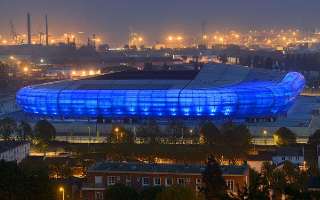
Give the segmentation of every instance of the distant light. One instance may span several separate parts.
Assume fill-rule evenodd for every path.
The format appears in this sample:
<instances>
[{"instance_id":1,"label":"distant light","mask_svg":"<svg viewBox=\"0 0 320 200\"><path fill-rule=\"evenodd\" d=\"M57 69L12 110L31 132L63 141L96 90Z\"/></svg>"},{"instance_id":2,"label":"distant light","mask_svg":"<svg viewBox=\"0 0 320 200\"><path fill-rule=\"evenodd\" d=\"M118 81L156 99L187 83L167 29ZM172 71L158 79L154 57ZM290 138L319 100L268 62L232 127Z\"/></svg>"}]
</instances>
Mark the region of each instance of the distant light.
<instances>
[{"instance_id":1,"label":"distant light","mask_svg":"<svg viewBox=\"0 0 320 200\"><path fill-rule=\"evenodd\" d=\"M90 70L89 72L89 76L90 74L91 76L95 74L93 70Z\"/></svg>"},{"instance_id":2,"label":"distant light","mask_svg":"<svg viewBox=\"0 0 320 200\"><path fill-rule=\"evenodd\" d=\"M76 75L76 71L73 70L72 73L72 75Z\"/></svg>"},{"instance_id":3,"label":"distant light","mask_svg":"<svg viewBox=\"0 0 320 200\"><path fill-rule=\"evenodd\" d=\"M28 72L29 71L28 67L24 67L23 70L24 72Z\"/></svg>"},{"instance_id":4,"label":"distant light","mask_svg":"<svg viewBox=\"0 0 320 200\"><path fill-rule=\"evenodd\" d=\"M142 39L144 38L140 37L138 38L139 42L142 42L144 40Z\"/></svg>"},{"instance_id":5,"label":"distant light","mask_svg":"<svg viewBox=\"0 0 320 200\"><path fill-rule=\"evenodd\" d=\"M40 63L44 63L44 59L42 57L40 60Z\"/></svg>"},{"instance_id":6,"label":"distant light","mask_svg":"<svg viewBox=\"0 0 320 200\"><path fill-rule=\"evenodd\" d=\"M205 40L209 37L207 35L203 35L203 39Z\"/></svg>"},{"instance_id":7,"label":"distant light","mask_svg":"<svg viewBox=\"0 0 320 200\"><path fill-rule=\"evenodd\" d=\"M13 56L8 57L12 60L14 60L16 58Z\"/></svg>"},{"instance_id":8,"label":"distant light","mask_svg":"<svg viewBox=\"0 0 320 200\"><path fill-rule=\"evenodd\" d=\"M179 41L180 41L184 39L180 36L178 36L177 39Z\"/></svg>"},{"instance_id":9,"label":"distant light","mask_svg":"<svg viewBox=\"0 0 320 200\"><path fill-rule=\"evenodd\" d=\"M172 35L171 37L170 35L168 38L169 41L172 41L173 39Z\"/></svg>"},{"instance_id":10,"label":"distant light","mask_svg":"<svg viewBox=\"0 0 320 200\"><path fill-rule=\"evenodd\" d=\"M2 40L3 45L4 44L7 44L9 42L6 40Z\"/></svg>"}]
</instances>

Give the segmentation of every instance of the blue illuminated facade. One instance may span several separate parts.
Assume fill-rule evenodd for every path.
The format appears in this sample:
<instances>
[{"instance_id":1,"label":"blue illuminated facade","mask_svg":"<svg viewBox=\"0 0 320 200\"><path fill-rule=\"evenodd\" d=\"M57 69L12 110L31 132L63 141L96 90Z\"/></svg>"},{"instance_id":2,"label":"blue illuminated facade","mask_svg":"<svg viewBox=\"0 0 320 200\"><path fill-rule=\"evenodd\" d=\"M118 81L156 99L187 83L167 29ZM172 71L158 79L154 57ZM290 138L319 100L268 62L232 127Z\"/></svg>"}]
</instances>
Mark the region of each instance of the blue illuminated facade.
<instances>
[{"instance_id":1,"label":"blue illuminated facade","mask_svg":"<svg viewBox=\"0 0 320 200\"><path fill-rule=\"evenodd\" d=\"M196 88L196 87L180 89L114 89L94 89L46 88L45 85L38 87L29 86L21 89L16 96L18 105L27 113L50 117L77 118L94 118L98 116L116 118L133 117L146 118L150 117L161 118L179 117L190 118L198 117L213 118L236 118L271 117L285 114L303 89L305 82L304 78L300 73L294 72L289 72L281 81L245 81L227 86L207 88Z\"/></svg>"}]
</instances>

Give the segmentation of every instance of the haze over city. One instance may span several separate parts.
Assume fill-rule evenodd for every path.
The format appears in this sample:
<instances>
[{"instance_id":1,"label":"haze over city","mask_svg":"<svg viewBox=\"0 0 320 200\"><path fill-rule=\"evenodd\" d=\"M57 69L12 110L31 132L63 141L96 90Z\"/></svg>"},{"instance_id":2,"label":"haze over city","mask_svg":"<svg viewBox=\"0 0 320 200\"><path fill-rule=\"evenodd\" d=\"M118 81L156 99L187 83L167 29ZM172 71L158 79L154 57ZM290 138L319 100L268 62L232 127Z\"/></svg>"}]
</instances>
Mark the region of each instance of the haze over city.
<instances>
[{"instance_id":1,"label":"haze over city","mask_svg":"<svg viewBox=\"0 0 320 200\"><path fill-rule=\"evenodd\" d=\"M159 40L169 33L173 33L189 35L195 35L200 33L202 21L206 22L208 31L225 30L225 29L236 30L264 29L279 28L294 28L307 29L311 30L320 26L319 18L320 14L318 11L320 7L320 2L316 0L310 0L306 1L298 0L271 0L263 1L249 0L245 1L231 0L219 1L221 0L201 0L197 1L175 0L150 1L146 0L133 1L129 0L116 1L108 0L72 0L68 1L60 0L30 0L26 1L18 0L1 0L0 5L0 34L5 35L9 35L9 21L12 20L18 32L26 32L26 21L25 16L27 12L31 12L33 23L33 31L36 33L43 31L43 15L48 14L49 18L51 34L61 34L67 32L84 32L90 36L93 32L102 36L108 44L120 44L123 40L127 40L129 28L133 31L141 33L146 36L146 41L154 41Z\"/></svg>"}]
</instances>

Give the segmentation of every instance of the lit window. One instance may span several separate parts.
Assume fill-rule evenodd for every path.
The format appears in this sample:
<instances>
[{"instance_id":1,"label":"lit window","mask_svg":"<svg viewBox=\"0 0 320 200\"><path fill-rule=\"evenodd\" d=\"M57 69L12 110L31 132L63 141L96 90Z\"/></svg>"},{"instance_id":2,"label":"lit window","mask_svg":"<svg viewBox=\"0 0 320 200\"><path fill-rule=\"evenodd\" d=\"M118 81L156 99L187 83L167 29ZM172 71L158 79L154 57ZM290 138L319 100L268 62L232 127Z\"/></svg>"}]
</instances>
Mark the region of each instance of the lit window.
<instances>
[{"instance_id":1,"label":"lit window","mask_svg":"<svg viewBox=\"0 0 320 200\"><path fill-rule=\"evenodd\" d=\"M142 180L142 186L149 186L150 182L149 184L149 177L143 177Z\"/></svg>"},{"instance_id":2,"label":"lit window","mask_svg":"<svg viewBox=\"0 0 320 200\"><path fill-rule=\"evenodd\" d=\"M108 176L107 179L107 185L111 186L109 185L115 185L116 183L116 177L114 176Z\"/></svg>"},{"instance_id":3,"label":"lit window","mask_svg":"<svg viewBox=\"0 0 320 200\"><path fill-rule=\"evenodd\" d=\"M159 177L155 177L153 180L154 184L153 182L154 186L160 186L161 184L161 179Z\"/></svg>"},{"instance_id":4,"label":"lit window","mask_svg":"<svg viewBox=\"0 0 320 200\"><path fill-rule=\"evenodd\" d=\"M232 191L234 191L234 180L226 180L226 182L227 190Z\"/></svg>"}]
</instances>

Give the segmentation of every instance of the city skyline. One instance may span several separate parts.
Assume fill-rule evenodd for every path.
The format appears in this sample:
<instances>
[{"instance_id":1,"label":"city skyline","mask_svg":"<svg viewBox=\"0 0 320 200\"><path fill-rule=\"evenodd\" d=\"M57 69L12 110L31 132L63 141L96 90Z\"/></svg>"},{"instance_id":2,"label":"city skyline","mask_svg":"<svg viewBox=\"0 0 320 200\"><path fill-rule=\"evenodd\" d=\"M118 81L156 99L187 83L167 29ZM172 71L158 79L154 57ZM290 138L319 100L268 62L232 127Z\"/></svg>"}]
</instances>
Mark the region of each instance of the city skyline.
<instances>
[{"instance_id":1,"label":"city skyline","mask_svg":"<svg viewBox=\"0 0 320 200\"><path fill-rule=\"evenodd\" d=\"M26 13L30 11L32 19L32 30L34 35L44 31L44 15L49 14L50 34L60 34L66 32L85 32L87 36L96 33L102 36L108 43L115 44L122 43L127 40L129 29L147 36L147 40L156 41L171 33L194 35L201 33L201 25L204 20L206 23L206 29L211 32L217 29L234 29L238 30L261 29L266 29L284 27L308 29L316 28L319 26L317 9L320 5L320 3L314 0L309 1L308 4L298 0L280 2L273 0L266 2L255 2L250 0L246 2L240 2L232 0L228 0L223 2L214 0L214 1L203 0L195 2L187 2L179 0L170 1L152 2L141 0L137 3L133 3L128 0L124 0L119 2L115 2L96 0L88 2L82 0L78 1L70 1L66 2L61 0L51 1L47 1L31 0L26 3L20 0L3 0L0 9L0 24L2 28L0 35L10 35L10 21L12 21L15 27L17 32L26 32Z\"/></svg>"}]
</instances>

